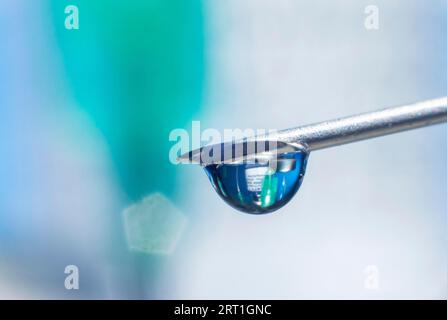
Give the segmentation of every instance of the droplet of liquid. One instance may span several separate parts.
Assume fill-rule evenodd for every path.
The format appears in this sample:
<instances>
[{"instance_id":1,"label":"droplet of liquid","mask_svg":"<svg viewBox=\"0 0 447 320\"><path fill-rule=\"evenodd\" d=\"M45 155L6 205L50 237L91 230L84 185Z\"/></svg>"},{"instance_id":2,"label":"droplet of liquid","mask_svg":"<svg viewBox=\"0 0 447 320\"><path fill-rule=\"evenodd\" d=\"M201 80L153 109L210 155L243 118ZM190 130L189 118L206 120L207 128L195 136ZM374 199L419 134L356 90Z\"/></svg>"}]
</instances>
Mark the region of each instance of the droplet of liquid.
<instances>
[{"instance_id":1,"label":"droplet of liquid","mask_svg":"<svg viewBox=\"0 0 447 320\"><path fill-rule=\"evenodd\" d=\"M239 162L220 164L213 164L209 165L204 168L214 188L222 199L231 206L246 213L255 214L263 214L272 212L284 206L293 197L300 187L304 176L308 157L308 153L304 150L298 149L294 152L283 153L270 157L260 156L249 162Z\"/></svg>"}]
</instances>

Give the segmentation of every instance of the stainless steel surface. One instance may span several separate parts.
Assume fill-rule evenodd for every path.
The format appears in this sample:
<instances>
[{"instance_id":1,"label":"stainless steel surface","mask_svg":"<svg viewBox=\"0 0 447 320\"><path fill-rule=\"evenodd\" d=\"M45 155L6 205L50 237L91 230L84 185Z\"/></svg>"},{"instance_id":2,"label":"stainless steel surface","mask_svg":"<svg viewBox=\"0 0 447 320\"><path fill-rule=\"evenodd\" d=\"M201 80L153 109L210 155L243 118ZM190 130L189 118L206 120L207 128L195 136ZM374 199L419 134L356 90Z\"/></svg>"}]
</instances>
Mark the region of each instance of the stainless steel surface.
<instances>
[{"instance_id":1,"label":"stainless steel surface","mask_svg":"<svg viewBox=\"0 0 447 320\"><path fill-rule=\"evenodd\" d=\"M447 97L441 98L398 107L394 107L357 115L280 131L275 135L269 138L287 142L298 142L306 145L309 151L317 150L385 135L440 123L447 122Z\"/></svg>"},{"instance_id":2,"label":"stainless steel surface","mask_svg":"<svg viewBox=\"0 0 447 320\"><path fill-rule=\"evenodd\" d=\"M447 122L447 97L429 100L413 104L388 108L376 111L299 127L279 131L273 134L248 138L248 142L242 143L252 143L249 141L273 141L273 146L270 151L273 151L276 141L284 148L288 144L300 146L304 146L308 151L312 151L381 136L440 123ZM205 148L201 148L182 155L179 159L181 162L206 164L224 162L231 158L227 157L225 161L215 157L213 158L208 157L205 161L199 157ZM229 150L234 149L234 145L240 145L240 143L232 144L224 143L224 144L206 147L206 150L214 149L223 150ZM249 157L253 155L255 148L249 148L242 153L243 158ZM282 152L281 148L277 148L277 152ZM285 145L278 142L285 142Z\"/></svg>"}]
</instances>

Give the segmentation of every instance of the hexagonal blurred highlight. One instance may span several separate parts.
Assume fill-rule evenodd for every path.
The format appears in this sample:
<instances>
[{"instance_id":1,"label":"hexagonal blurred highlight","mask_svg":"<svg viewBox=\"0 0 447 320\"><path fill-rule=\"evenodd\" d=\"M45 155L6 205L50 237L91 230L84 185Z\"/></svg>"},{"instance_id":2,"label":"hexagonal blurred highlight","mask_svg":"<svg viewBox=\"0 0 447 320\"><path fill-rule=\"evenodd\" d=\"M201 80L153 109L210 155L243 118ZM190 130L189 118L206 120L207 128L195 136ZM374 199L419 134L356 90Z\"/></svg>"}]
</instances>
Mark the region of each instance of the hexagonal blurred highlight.
<instances>
[{"instance_id":1,"label":"hexagonal blurred highlight","mask_svg":"<svg viewBox=\"0 0 447 320\"><path fill-rule=\"evenodd\" d=\"M138 203L132 205L123 211L124 217L125 230L129 247L130 250L142 252L150 254L171 254L174 250L178 241L182 234L187 222L185 215L173 205L171 201L162 194L157 192L146 197Z\"/></svg>"}]
</instances>

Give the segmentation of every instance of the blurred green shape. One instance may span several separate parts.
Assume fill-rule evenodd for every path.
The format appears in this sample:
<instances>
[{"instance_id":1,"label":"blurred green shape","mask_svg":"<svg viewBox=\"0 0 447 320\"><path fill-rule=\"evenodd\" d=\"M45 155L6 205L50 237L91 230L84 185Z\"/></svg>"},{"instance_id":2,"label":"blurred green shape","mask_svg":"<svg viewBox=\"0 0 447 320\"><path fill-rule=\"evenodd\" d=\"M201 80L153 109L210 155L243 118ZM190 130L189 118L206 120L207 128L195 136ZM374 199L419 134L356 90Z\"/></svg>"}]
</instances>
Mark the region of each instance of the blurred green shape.
<instances>
[{"instance_id":1,"label":"blurred green shape","mask_svg":"<svg viewBox=\"0 0 447 320\"><path fill-rule=\"evenodd\" d=\"M66 92L75 97L77 104L89 114L106 140L122 185L130 199L135 200L156 190L172 195L175 185L176 168L169 163L168 154L171 144L168 140L169 133L172 129L185 126L199 110L201 102L204 63L203 50L203 25L201 1L167 0L72 0L69 4L79 7L79 30L66 30L64 26L66 2L58 0L50 0L56 40L62 56L67 85Z\"/></svg>"},{"instance_id":2,"label":"blurred green shape","mask_svg":"<svg viewBox=\"0 0 447 320\"><path fill-rule=\"evenodd\" d=\"M261 207L266 208L264 207L268 207L272 205L276 202L277 186L277 182L278 178L272 174L267 174L264 178L262 185L260 198L261 200Z\"/></svg>"}]
</instances>

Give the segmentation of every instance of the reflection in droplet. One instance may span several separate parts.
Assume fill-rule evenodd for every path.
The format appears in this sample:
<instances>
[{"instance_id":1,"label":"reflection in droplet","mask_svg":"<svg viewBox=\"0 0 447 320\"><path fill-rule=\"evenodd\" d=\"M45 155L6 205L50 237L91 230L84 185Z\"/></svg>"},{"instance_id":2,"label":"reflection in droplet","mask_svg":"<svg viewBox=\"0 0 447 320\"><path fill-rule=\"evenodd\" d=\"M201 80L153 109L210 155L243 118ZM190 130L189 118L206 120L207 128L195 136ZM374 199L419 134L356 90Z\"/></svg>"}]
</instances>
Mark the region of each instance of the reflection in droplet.
<instances>
[{"instance_id":1,"label":"reflection in droplet","mask_svg":"<svg viewBox=\"0 0 447 320\"><path fill-rule=\"evenodd\" d=\"M260 214L272 212L284 206L295 194L301 185L305 172L308 157L308 153L303 150L298 150L294 152L283 153L270 158L261 157L249 162L240 162L221 164L213 164L209 165L204 168L214 188L223 200L233 207L241 211L252 214Z\"/></svg>"}]
</instances>

